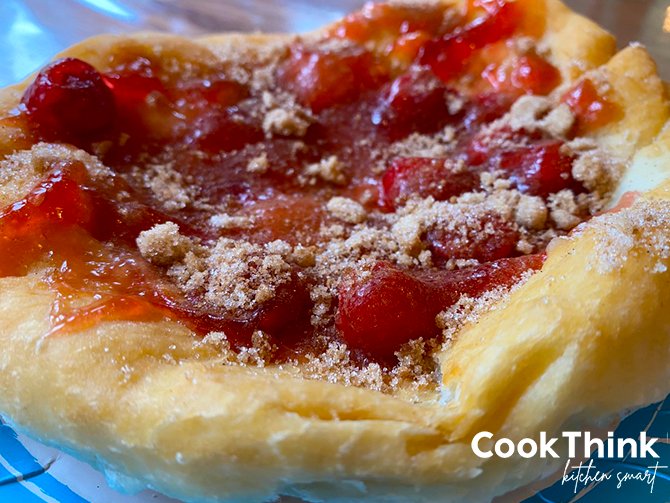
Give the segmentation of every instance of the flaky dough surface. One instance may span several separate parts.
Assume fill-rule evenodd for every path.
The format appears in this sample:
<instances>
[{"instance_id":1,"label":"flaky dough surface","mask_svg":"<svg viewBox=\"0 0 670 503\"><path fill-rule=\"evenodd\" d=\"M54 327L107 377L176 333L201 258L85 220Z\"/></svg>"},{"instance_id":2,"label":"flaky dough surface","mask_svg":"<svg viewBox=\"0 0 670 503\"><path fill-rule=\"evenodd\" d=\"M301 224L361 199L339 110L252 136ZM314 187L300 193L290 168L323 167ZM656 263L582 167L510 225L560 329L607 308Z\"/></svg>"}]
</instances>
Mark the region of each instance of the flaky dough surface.
<instances>
[{"instance_id":1,"label":"flaky dough surface","mask_svg":"<svg viewBox=\"0 0 670 503\"><path fill-rule=\"evenodd\" d=\"M670 133L662 129L669 115L663 87L645 50L633 46L614 56L612 37L553 0L548 0L547 40L553 60L568 80L601 66L624 113L620 120L593 134L613 155L632 160L617 196L625 190L646 191L632 207L595 218L549 248L546 265L499 307L463 329L450 348L441 355L443 381L439 400L430 394L414 403L366 389L297 378L277 367L256 368L225 366L218 352L177 323L106 322L65 336L46 337L53 294L38 274L0 280L0 413L12 424L33 437L70 452L103 470L114 487L130 491L149 486L174 497L197 502L263 502L281 493L311 500L385 502L482 502L553 471L548 460L514 458L482 460L474 455L469 443L475 433L485 430L509 439L533 438L616 417L620 412L661 399L670 391L670 313L665 307L670 301L670 183ZM175 36L148 34L122 37L104 36L85 41L58 55L79 57L105 71L114 53L147 50L199 62L222 61L234 52L255 60L269 44L280 44L290 36L222 35L191 42ZM0 91L0 114L14 108L29 81ZM0 155L29 147L6 128L0 130ZM71 155L65 147L53 148L54 157ZM4 206L13 198L0 190Z\"/></svg>"}]
</instances>

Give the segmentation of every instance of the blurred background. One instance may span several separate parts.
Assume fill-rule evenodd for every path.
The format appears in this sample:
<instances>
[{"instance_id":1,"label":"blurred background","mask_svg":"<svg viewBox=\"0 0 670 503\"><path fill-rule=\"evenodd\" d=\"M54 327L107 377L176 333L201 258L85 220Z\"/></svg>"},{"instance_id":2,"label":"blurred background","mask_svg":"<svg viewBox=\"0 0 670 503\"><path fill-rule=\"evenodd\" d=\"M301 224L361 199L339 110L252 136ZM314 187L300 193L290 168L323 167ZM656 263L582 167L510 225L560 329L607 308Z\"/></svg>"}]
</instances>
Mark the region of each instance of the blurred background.
<instances>
[{"instance_id":1,"label":"blurred background","mask_svg":"<svg viewBox=\"0 0 670 503\"><path fill-rule=\"evenodd\" d=\"M0 0L0 87L19 81L45 63L57 52L87 37L102 33L119 33L142 30L159 30L190 36L229 31L303 32L312 30L340 18L344 14L360 7L365 0ZM622 46L635 41L645 45L659 63L661 76L670 81L670 0L563 0L575 10L586 15L615 34Z\"/></svg>"}]
</instances>

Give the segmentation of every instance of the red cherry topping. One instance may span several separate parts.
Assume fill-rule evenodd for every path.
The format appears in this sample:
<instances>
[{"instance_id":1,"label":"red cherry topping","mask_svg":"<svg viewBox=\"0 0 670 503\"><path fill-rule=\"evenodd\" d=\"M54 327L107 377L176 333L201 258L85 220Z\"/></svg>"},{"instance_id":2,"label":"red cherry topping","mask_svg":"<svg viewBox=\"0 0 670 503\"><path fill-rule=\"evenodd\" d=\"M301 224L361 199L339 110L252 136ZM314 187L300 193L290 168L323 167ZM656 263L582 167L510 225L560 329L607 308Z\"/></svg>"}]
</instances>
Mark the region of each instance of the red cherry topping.
<instances>
[{"instance_id":1,"label":"red cherry topping","mask_svg":"<svg viewBox=\"0 0 670 503\"><path fill-rule=\"evenodd\" d=\"M61 138L71 133L86 134L97 131L111 124L115 117L115 107L114 96L98 71L86 62L73 58L66 58L54 62L42 69L34 81L25 91L21 101L40 131L44 133L54 134Z\"/></svg>"},{"instance_id":2,"label":"red cherry topping","mask_svg":"<svg viewBox=\"0 0 670 503\"><path fill-rule=\"evenodd\" d=\"M112 91L118 109L130 113L135 112L146 100L149 95L153 92L164 92L165 89L160 79L146 72L142 73L122 72L124 73L112 73L104 75L103 78L108 86Z\"/></svg>"},{"instance_id":3,"label":"red cherry topping","mask_svg":"<svg viewBox=\"0 0 670 503\"><path fill-rule=\"evenodd\" d=\"M392 139L399 139L413 132L426 133L433 132L454 120L455 114L450 112L448 103L450 99L459 99L456 92L448 88L429 70L425 68L413 68L383 87L381 103L373 112L372 120L374 124L382 126L389 133Z\"/></svg>"},{"instance_id":4,"label":"red cherry topping","mask_svg":"<svg viewBox=\"0 0 670 503\"><path fill-rule=\"evenodd\" d=\"M419 57L419 62L430 66L437 76L445 82L459 76L466 67L469 60L475 51L512 35L516 29L520 18L520 11L516 3L503 0L492 2L486 2L486 8L488 15L475 19L472 23L443 37L429 42L424 45Z\"/></svg>"},{"instance_id":5,"label":"red cherry topping","mask_svg":"<svg viewBox=\"0 0 670 503\"><path fill-rule=\"evenodd\" d=\"M545 197L552 193L556 193L564 189L571 189L578 193L584 190L582 186L572 178L571 170L574 157L561 152L562 142L554 140L541 140L527 147L523 147L513 151L503 152L500 156L500 167L516 185L519 190L526 193Z\"/></svg>"},{"instance_id":6,"label":"red cherry topping","mask_svg":"<svg viewBox=\"0 0 670 503\"><path fill-rule=\"evenodd\" d=\"M231 107L236 105L241 101L249 97L249 91L247 87L237 82L229 80L218 79L216 80L207 80L182 86L173 93L171 93L171 97L177 104L180 109L187 108L204 108L208 106Z\"/></svg>"},{"instance_id":7,"label":"red cherry topping","mask_svg":"<svg viewBox=\"0 0 670 503\"><path fill-rule=\"evenodd\" d=\"M619 111L616 106L605 97L600 95L593 82L588 79L584 79L571 90L566 93L563 97L563 101L570 107L576 116L575 134L581 135L603 126L615 119Z\"/></svg>"},{"instance_id":8,"label":"red cherry topping","mask_svg":"<svg viewBox=\"0 0 670 503\"><path fill-rule=\"evenodd\" d=\"M460 75L474 51L474 47L464 34L454 33L446 36L440 39L430 41L424 44L419 56L420 63L431 67L435 74L443 81L447 82Z\"/></svg>"},{"instance_id":9,"label":"red cherry topping","mask_svg":"<svg viewBox=\"0 0 670 503\"><path fill-rule=\"evenodd\" d=\"M533 55L527 55L515 59L512 66L491 64L486 69L482 75L492 86L497 91L503 91L514 94L526 94L545 95L552 91L559 84L561 79L559 71L552 65L543 59Z\"/></svg>"},{"instance_id":10,"label":"red cherry topping","mask_svg":"<svg viewBox=\"0 0 670 503\"><path fill-rule=\"evenodd\" d=\"M382 359L392 358L401 345L413 339L434 337L439 331L434 320L437 314L457 302L461 295L477 296L495 287L514 284L525 271L540 269L544 260L544 255L532 255L524 257L505 259L470 268L452 271L410 272L397 268L386 262L378 262L366 276L355 275L344 280L340 286L337 325L341 335L350 348L359 350L370 356Z\"/></svg>"},{"instance_id":11,"label":"red cherry topping","mask_svg":"<svg viewBox=\"0 0 670 503\"><path fill-rule=\"evenodd\" d=\"M300 335L308 325L312 305L306 285L293 273L290 280L279 287L274 298L244 320L217 316L187 302L164 279L154 267L123 245L134 244L139 233L167 220L165 216L135 200L128 203L119 203L118 192L131 190L120 178L114 178L102 187L96 187L83 164L76 162L53 171L25 198L0 212L0 254L5 260L0 263L0 277L25 274L49 250L49 257L57 263L56 279L68 288L100 294L111 293L114 297L110 304L93 306L91 312L73 313L72 324L79 318L95 315L93 321L117 317L145 319L145 315L166 315L182 320L203 334L224 327L234 336L243 337L253 326L279 337ZM198 235L188 226L180 223L180 230L189 235ZM144 307L136 312L127 309L131 306Z\"/></svg>"},{"instance_id":12,"label":"red cherry topping","mask_svg":"<svg viewBox=\"0 0 670 503\"><path fill-rule=\"evenodd\" d=\"M540 57L530 55L521 57L516 61L511 74L511 85L522 90L527 94L546 95L560 84L561 77L558 69Z\"/></svg>"},{"instance_id":13,"label":"red cherry topping","mask_svg":"<svg viewBox=\"0 0 670 503\"><path fill-rule=\"evenodd\" d=\"M271 298L250 310L234 313L203 300L204 291L180 291L162 265L141 256L136 237L159 223L177 222L180 232L207 245L224 236L262 245L279 240L309 250L355 225L329 225L341 217L324 204L341 195L365 205L368 225L387 225L374 209L392 210L414 195L442 200L480 189L480 173L500 170L520 191L545 197L564 188L584 190L571 176L572 156L542 134L483 127L505 114L519 94L549 94L561 80L557 70L537 55L519 55L505 39L517 33L528 34L533 9L520 8L525 0L467 0L460 15L453 6L412 7L373 3L334 26L321 41L294 43L276 67L277 84L263 89L236 81L224 65L195 65L192 72L182 72L156 53L114 62L114 70L102 76L86 62L68 57L44 68L25 92L20 113L10 118L25 131L26 144L43 139L69 141L98 155L110 171L104 177L92 177L83 163L56 163L28 196L0 212L0 276L25 274L45 261L51 266L47 279L63 299L75 291L100 295L99 301L82 309L62 303L65 309L54 309L53 325L90 326L105 319L178 320L200 333L225 332L234 348L248 346L255 331L265 331L277 346L277 361L319 353L332 336L345 341L359 357L388 362L403 343L421 337L430 338L439 334L434 317L465 294L475 297L497 286L514 284L524 271L540 269L544 256L515 257L519 228L497 213L470 216L466 224L433 226L420 235L436 264L427 270L405 270L382 261L364 273L351 272L340 282L336 323L331 323L330 312L318 317L326 326L312 326L314 304L309 289L319 280L308 265L319 258L296 252L285 277ZM295 135L286 127L268 132L264 92L288 91L315 115L313 124ZM608 102L587 79L563 97L575 113L580 132L608 120ZM448 158L405 157L433 141L444 143L449 132ZM476 259L482 265L448 272L442 265L451 259ZM392 159L382 177L376 169L388 155ZM417 132L417 141L398 142ZM218 219L224 209L231 219Z\"/></svg>"},{"instance_id":14,"label":"red cherry topping","mask_svg":"<svg viewBox=\"0 0 670 503\"><path fill-rule=\"evenodd\" d=\"M403 35L400 35L387 52L392 57L409 64L417 57L421 49L426 42L430 40L430 35L424 31L414 31Z\"/></svg>"},{"instance_id":15,"label":"red cherry topping","mask_svg":"<svg viewBox=\"0 0 670 503\"><path fill-rule=\"evenodd\" d=\"M356 48L334 52L324 52L308 49L301 45L294 45L290 57L280 67L278 71L280 82L284 88L296 94L300 103L311 108L316 113L330 107L355 100L363 90L376 88L387 79L387 73L370 52Z\"/></svg>"},{"instance_id":16,"label":"red cherry topping","mask_svg":"<svg viewBox=\"0 0 670 503\"><path fill-rule=\"evenodd\" d=\"M394 5L384 2L367 2L360 11L348 15L334 27L333 33L338 37L351 39L361 43L390 35L394 38L402 35L419 31L432 33L437 31L441 25L443 16L442 7L438 5L414 6L406 6Z\"/></svg>"},{"instance_id":17,"label":"red cherry topping","mask_svg":"<svg viewBox=\"0 0 670 503\"><path fill-rule=\"evenodd\" d=\"M492 131L485 131L474 136L466 148L467 164L471 166L477 166L482 164L498 155L505 150L510 150L509 145L513 145L512 150L516 150L520 147L532 144L542 139L542 134L537 131L528 131L523 129L513 130L511 127L505 126Z\"/></svg>"},{"instance_id":18,"label":"red cherry topping","mask_svg":"<svg viewBox=\"0 0 670 503\"><path fill-rule=\"evenodd\" d=\"M479 184L479 174L477 170L465 168L444 158L397 158L389 165L382 178L384 206L392 209L398 202L402 202L412 195L423 197L433 196L436 200L445 200L452 196L456 196L476 188Z\"/></svg>"},{"instance_id":19,"label":"red cherry topping","mask_svg":"<svg viewBox=\"0 0 670 503\"><path fill-rule=\"evenodd\" d=\"M466 108L463 123L467 131L476 130L478 126L491 122L500 118L509 111L515 100L514 96L504 93L491 92L493 93L483 93L478 95L471 99Z\"/></svg>"},{"instance_id":20,"label":"red cherry topping","mask_svg":"<svg viewBox=\"0 0 670 503\"><path fill-rule=\"evenodd\" d=\"M428 232L426 238L429 248L433 253L434 257L444 261L451 259L475 259L481 262L487 262L515 255L515 248L519 238L519 234L512 223L495 214L487 214L477 222L470 225L463 229L452 230L439 226Z\"/></svg>"}]
</instances>

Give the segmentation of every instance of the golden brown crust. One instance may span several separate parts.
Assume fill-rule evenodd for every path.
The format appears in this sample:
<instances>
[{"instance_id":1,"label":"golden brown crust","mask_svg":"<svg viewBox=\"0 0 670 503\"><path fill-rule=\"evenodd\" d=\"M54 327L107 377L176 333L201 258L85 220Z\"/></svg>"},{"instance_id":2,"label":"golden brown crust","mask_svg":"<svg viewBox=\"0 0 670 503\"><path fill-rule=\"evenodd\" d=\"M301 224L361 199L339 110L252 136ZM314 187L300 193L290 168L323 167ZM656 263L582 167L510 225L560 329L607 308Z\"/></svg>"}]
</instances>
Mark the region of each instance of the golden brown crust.
<instances>
[{"instance_id":1,"label":"golden brown crust","mask_svg":"<svg viewBox=\"0 0 670 503\"><path fill-rule=\"evenodd\" d=\"M670 116L670 110L663 83L657 74L656 65L643 47L635 45L626 48L614 56L604 67L607 81L614 92L615 99L623 115L620 119L596 132L595 136L611 153L628 159L643 147L651 143Z\"/></svg>"},{"instance_id":2,"label":"golden brown crust","mask_svg":"<svg viewBox=\"0 0 670 503\"><path fill-rule=\"evenodd\" d=\"M584 73L607 63L616 51L616 42L613 36L604 30L592 21L573 12L559 0L546 0L547 13L546 18L547 25L545 39L550 48L553 57L560 65L565 77L569 79L575 79Z\"/></svg>"},{"instance_id":3,"label":"golden brown crust","mask_svg":"<svg viewBox=\"0 0 670 503\"><path fill-rule=\"evenodd\" d=\"M36 275L0 280L0 411L15 425L39 439L65 449L103 469L114 484L129 491L147 485L190 501L262 501L281 493L327 501L482 501L536 478L550 467L523 458L481 460L470 449L471 435L484 429L509 438L531 437L615 415L623 409L649 403L667 395L670 314L658 307L670 301L667 267L670 259L664 245L670 238L670 186L666 185L644 198L631 209L595 219L550 250L545 267L512 295L508 304L463 330L441 357L443 383L441 400L425 393L416 404L371 390L295 378L285 369L225 366L216 348L202 342L177 323L106 322L66 336L45 337L53 294ZM638 153L629 172L641 178L654 155L670 157L670 133L659 133L669 114L663 87L646 52L638 47L623 51L600 69L623 112L622 120L593 135L615 155L627 159L657 136L655 143ZM58 55L81 57L104 71L116 55L148 51L196 62L219 63L234 50L254 60L267 45L291 39L287 36L225 35L194 42L171 36L149 34L130 37L102 36L83 42ZM549 53L565 74L576 77L607 62L614 52L613 39L589 21L572 13L556 0L547 0ZM15 107L28 80L0 92L0 114ZM12 130L0 130L0 155L26 147ZM614 255L606 256L600 248L614 239Z\"/></svg>"}]
</instances>

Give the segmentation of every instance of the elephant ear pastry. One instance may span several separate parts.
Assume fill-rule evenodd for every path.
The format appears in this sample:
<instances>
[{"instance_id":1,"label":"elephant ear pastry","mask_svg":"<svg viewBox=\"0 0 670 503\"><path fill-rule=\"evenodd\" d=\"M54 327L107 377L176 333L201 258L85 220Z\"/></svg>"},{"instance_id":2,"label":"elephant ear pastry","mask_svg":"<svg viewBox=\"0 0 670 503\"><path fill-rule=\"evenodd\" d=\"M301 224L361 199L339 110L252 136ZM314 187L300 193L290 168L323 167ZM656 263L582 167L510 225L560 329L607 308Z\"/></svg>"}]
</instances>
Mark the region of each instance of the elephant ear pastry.
<instances>
[{"instance_id":1,"label":"elephant ear pastry","mask_svg":"<svg viewBox=\"0 0 670 503\"><path fill-rule=\"evenodd\" d=\"M73 46L27 81L0 91L0 412L13 427L93 464L117 489L130 492L148 487L191 502L264 502L285 494L313 501L427 503L486 501L552 473L560 459L478 458L469 444L479 431L518 441L600 423L669 393L670 213L670 112L664 86L644 48L634 45L616 53L613 37L555 0L474 0L466 2L372 4L317 32L303 35L224 34L195 40L156 34L95 37Z\"/></svg>"}]
</instances>

